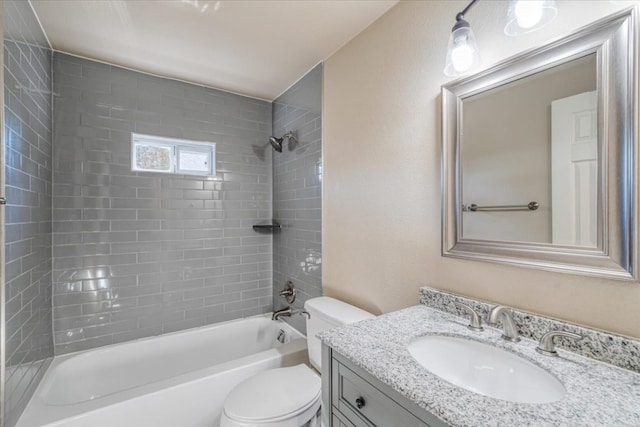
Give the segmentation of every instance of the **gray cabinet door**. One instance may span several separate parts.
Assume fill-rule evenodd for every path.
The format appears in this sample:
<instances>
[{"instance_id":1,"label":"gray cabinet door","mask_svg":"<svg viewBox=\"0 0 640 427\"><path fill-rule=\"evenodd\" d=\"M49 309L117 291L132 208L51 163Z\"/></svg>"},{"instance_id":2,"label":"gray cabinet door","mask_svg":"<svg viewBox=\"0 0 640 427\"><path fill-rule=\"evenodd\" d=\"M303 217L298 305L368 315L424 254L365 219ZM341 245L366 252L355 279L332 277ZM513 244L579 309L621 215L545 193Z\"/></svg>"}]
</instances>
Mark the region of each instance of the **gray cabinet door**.
<instances>
[{"instance_id":1,"label":"gray cabinet door","mask_svg":"<svg viewBox=\"0 0 640 427\"><path fill-rule=\"evenodd\" d=\"M327 390L323 390L323 405L331 410L333 415L330 419L334 427L448 427L446 423L427 411L421 408L393 389L329 348L324 348L324 361L329 363L323 364L323 386L327 386Z\"/></svg>"}]
</instances>

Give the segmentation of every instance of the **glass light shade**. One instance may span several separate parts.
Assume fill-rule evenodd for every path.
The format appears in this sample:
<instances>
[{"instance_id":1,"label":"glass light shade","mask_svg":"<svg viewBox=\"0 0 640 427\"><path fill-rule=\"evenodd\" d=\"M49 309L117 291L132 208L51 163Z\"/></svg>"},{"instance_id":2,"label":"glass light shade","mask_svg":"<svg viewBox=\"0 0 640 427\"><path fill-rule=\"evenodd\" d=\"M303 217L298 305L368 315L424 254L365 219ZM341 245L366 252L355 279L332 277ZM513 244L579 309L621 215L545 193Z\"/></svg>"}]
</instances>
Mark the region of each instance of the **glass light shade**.
<instances>
[{"instance_id":1,"label":"glass light shade","mask_svg":"<svg viewBox=\"0 0 640 427\"><path fill-rule=\"evenodd\" d=\"M511 36L516 36L535 31L552 21L557 16L557 9L555 0L510 0L509 5L507 19L507 23L504 29L505 34Z\"/></svg>"},{"instance_id":2,"label":"glass light shade","mask_svg":"<svg viewBox=\"0 0 640 427\"><path fill-rule=\"evenodd\" d=\"M482 62L479 54L474 35L468 24L454 29L451 34L449 39L444 70L445 75L450 76L456 76L468 73L477 67Z\"/></svg>"}]
</instances>

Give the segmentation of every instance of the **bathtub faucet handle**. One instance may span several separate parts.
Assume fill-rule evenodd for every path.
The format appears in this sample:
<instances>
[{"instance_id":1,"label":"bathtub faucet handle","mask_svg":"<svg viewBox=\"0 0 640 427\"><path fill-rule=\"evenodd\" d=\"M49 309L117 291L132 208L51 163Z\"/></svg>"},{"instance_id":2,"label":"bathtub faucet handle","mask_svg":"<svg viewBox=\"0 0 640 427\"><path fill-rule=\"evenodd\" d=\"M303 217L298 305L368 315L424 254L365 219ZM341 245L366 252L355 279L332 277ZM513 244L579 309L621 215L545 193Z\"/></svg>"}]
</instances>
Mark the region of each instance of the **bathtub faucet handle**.
<instances>
[{"instance_id":1,"label":"bathtub faucet handle","mask_svg":"<svg viewBox=\"0 0 640 427\"><path fill-rule=\"evenodd\" d=\"M296 290L292 282L291 281L287 281L284 288L279 292L280 296L284 297L288 304L292 304L295 301L296 297Z\"/></svg>"}]
</instances>

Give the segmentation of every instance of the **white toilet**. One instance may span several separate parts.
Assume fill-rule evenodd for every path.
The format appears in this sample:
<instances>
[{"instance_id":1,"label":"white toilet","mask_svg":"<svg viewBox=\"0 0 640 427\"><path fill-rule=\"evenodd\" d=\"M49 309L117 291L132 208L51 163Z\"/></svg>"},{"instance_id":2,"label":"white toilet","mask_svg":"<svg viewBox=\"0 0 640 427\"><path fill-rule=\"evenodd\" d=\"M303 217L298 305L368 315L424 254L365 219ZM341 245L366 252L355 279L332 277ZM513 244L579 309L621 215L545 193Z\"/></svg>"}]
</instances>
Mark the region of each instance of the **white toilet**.
<instances>
[{"instance_id":1,"label":"white toilet","mask_svg":"<svg viewBox=\"0 0 640 427\"><path fill-rule=\"evenodd\" d=\"M305 304L305 309L310 313L310 318L307 322L307 342L309 359L315 370L304 364L288 367L269 370L257 374L237 385L229 394L225 402L220 424L223 427L320 427L319 411L321 403L321 380L319 374L321 370L321 343L316 334L324 330L375 317L372 314L338 300L328 297L319 297L308 300Z\"/></svg>"}]
</instances>

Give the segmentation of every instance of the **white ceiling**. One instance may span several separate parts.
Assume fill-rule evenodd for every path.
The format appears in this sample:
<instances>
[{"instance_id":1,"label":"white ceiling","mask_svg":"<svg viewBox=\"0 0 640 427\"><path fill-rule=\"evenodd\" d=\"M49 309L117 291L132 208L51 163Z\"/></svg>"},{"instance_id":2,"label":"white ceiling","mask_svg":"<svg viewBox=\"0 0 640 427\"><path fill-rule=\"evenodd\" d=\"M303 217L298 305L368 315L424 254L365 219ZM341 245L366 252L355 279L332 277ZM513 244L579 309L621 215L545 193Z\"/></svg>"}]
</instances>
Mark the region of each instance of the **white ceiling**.
<instances>
[{"instance_id":1,"label":"white ceiling","mask_svg":"<svg viewBox=\"0 0 640 427\"><path fill-rule=\"evenodd\" d=\"M251 1L213 0L30 0L54 49L151 73L197 83L262 99L273 100L315 65L329 56L392 7L399 0L255 0Z\"/></svg>"}]
</instances>

